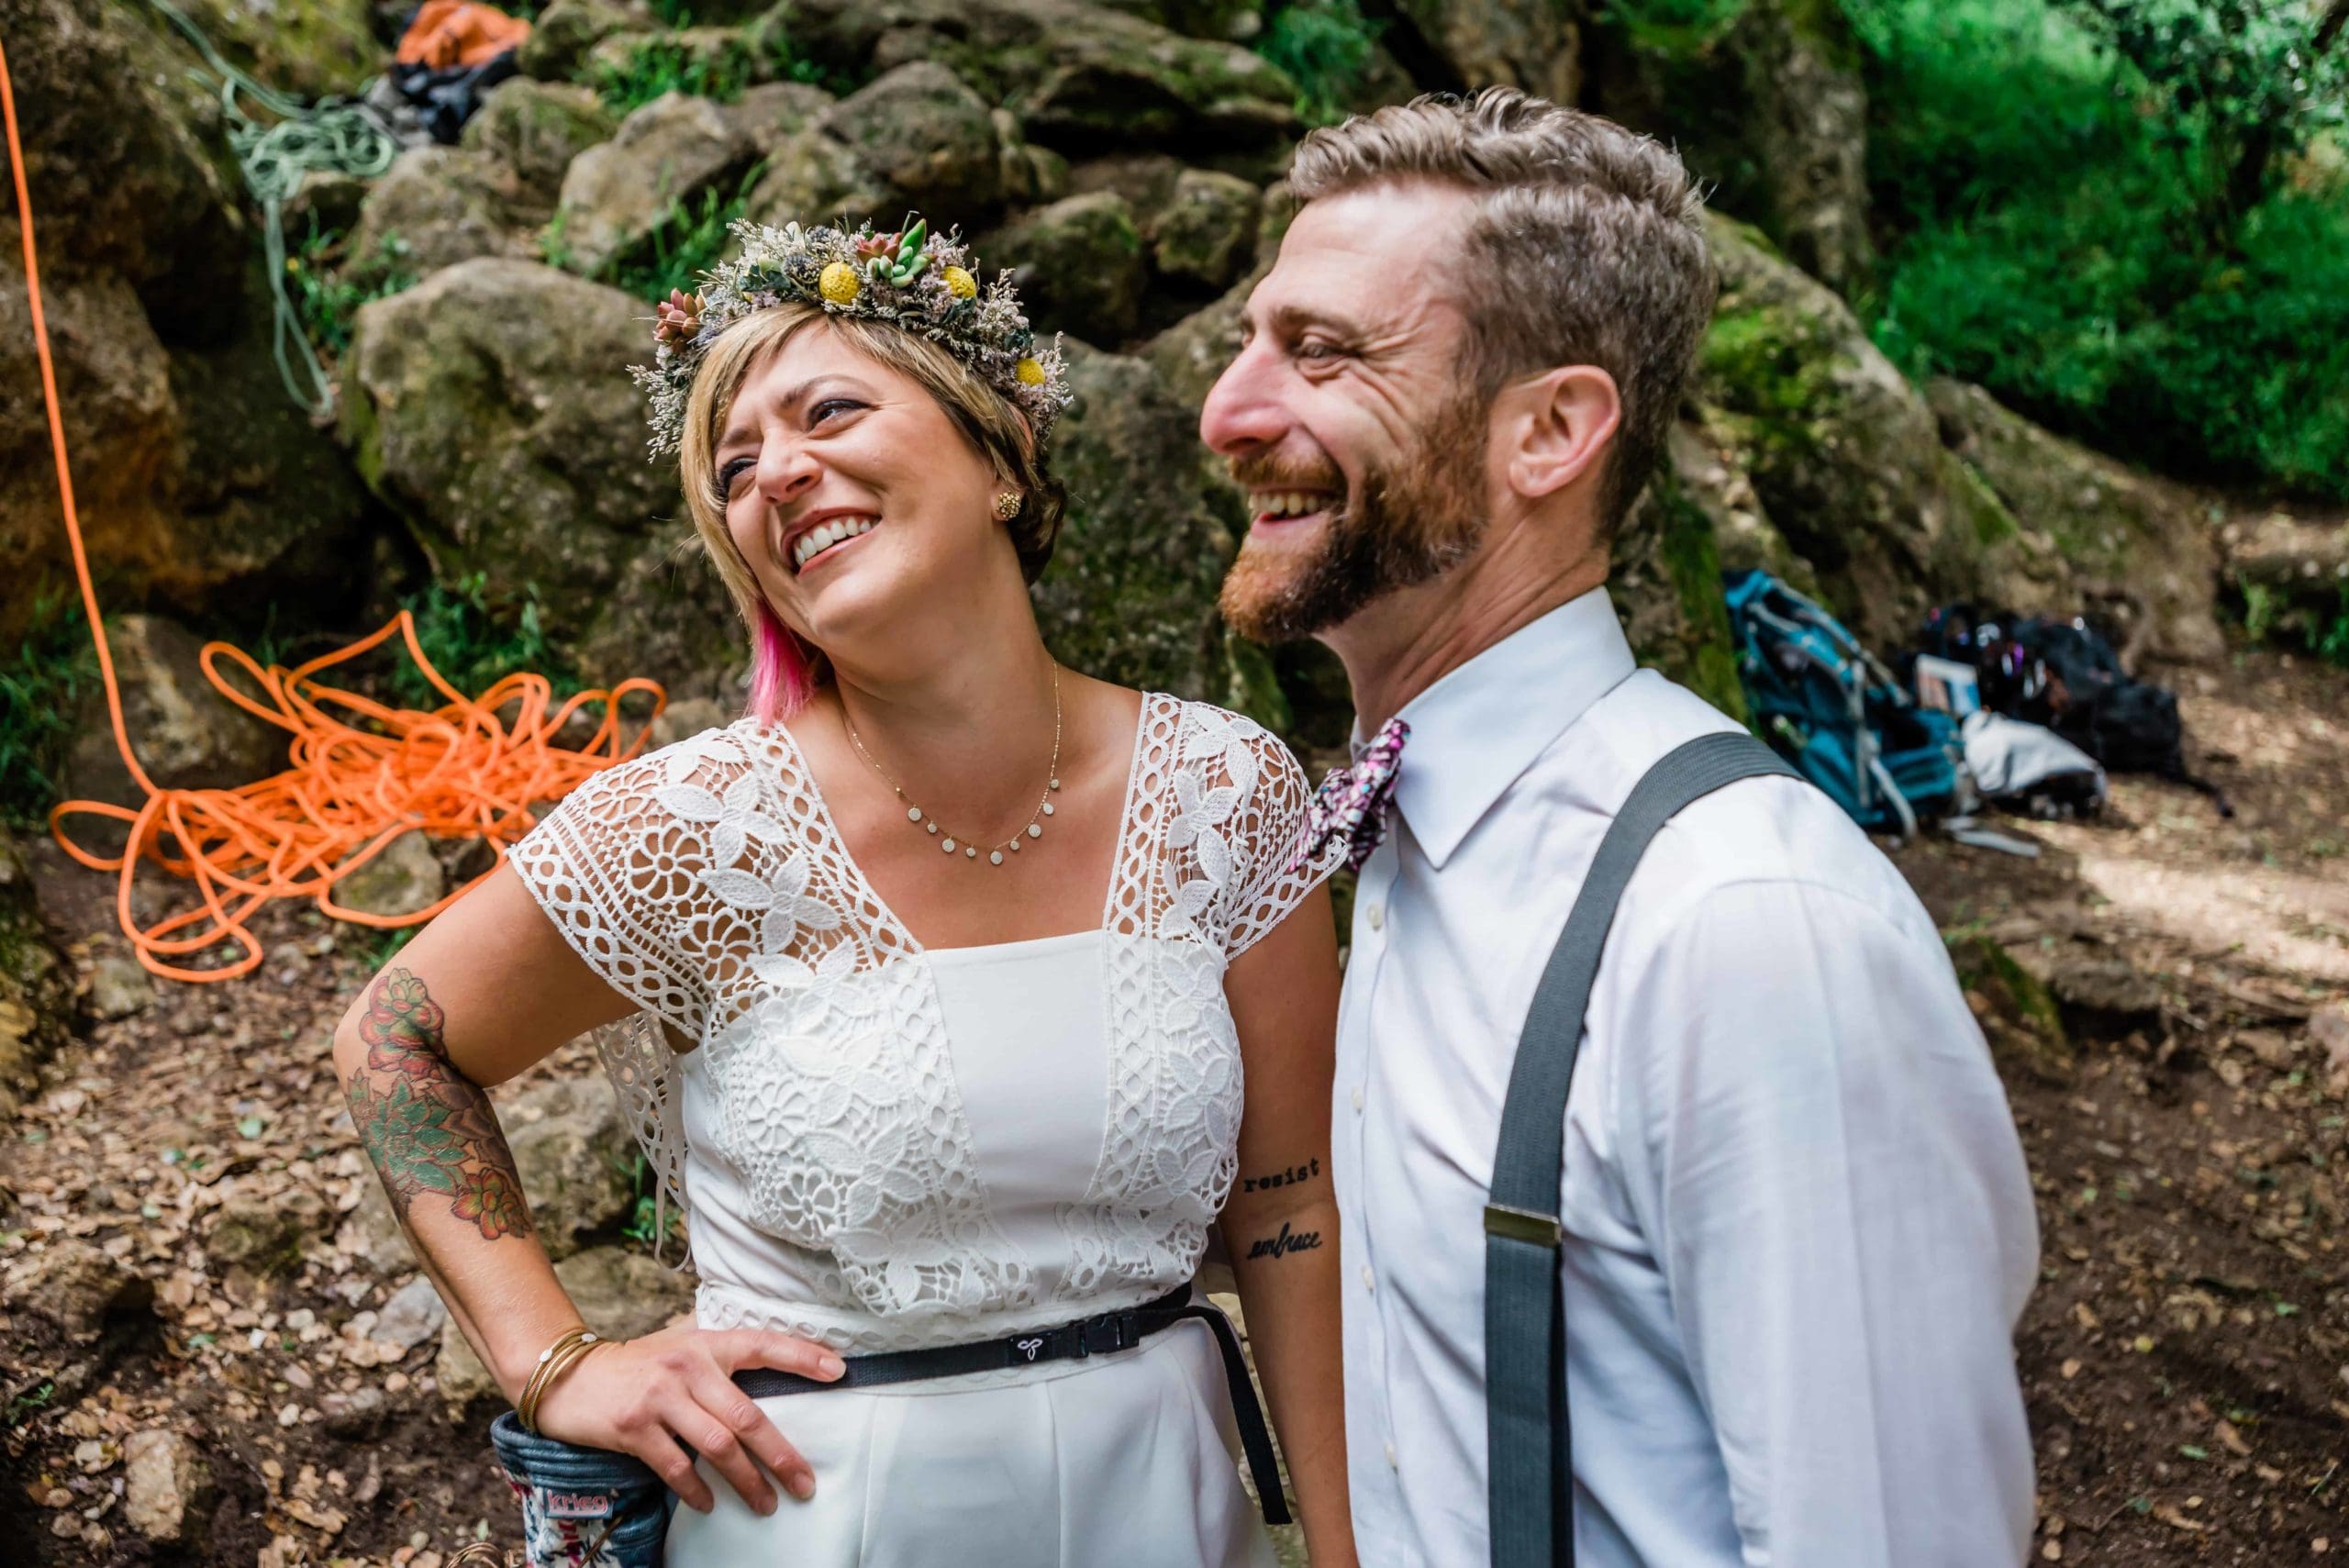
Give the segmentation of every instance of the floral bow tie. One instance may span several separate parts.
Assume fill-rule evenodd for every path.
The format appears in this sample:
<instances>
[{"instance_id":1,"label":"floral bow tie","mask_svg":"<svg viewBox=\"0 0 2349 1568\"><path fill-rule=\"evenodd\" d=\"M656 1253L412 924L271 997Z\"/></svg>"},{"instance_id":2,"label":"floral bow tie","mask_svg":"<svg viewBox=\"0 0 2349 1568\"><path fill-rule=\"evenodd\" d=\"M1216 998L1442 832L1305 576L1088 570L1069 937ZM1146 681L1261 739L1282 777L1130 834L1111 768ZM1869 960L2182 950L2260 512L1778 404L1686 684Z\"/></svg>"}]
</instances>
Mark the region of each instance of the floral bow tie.
<instances>
[{"instance_id":1,"label":"floral bow tie","mask_svg":"<svg viewBox=\"0 0 2349 1568\"><path fill-rule=\"evenodd\" d=\"M1409 734L1409 725L1399 718L1390 718L1350 767L1331 770L1308 807L1308 833L1297 864L1313 857L1334 840L1347 844L1347 867L1358 871L1384 838L1386 809L1397 785L1402 751Z\"/></svg>"}]
</instances>

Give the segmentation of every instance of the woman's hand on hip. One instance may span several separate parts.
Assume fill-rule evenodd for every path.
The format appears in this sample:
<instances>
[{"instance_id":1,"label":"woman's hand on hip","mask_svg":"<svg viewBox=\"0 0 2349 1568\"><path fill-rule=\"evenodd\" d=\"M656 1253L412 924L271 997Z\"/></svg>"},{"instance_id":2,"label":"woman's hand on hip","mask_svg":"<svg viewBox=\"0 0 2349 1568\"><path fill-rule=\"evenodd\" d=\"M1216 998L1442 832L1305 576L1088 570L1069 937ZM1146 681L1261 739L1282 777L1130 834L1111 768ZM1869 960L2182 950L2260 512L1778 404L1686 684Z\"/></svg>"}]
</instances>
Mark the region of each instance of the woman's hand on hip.
<instances>
[{"instance_id":1,"label":"woman's hand on hip","mask_svg":"<svg viewBox=\"0 0 2349 1568\"><path fill-rule=\"evenodd\" d=\"M779 1502L762 1465L802 1501L814 1494L814 1471L749 1396L730 1380L733 1371L753 1367L775 1368L824 1382L841 1376L845 1365L835 1352L814 1341L768 1329L707 1330L685 1321L640 1339L607 1343L580 1361L540 1402L538 1425L546 1435L566 1441L633 1454L651 1466L685 1504L707 1513L715 1507L714 1496L681 1444L688 1446L724 1476L754 1512L771 1514Z\"/></svg>"}]
</instances>

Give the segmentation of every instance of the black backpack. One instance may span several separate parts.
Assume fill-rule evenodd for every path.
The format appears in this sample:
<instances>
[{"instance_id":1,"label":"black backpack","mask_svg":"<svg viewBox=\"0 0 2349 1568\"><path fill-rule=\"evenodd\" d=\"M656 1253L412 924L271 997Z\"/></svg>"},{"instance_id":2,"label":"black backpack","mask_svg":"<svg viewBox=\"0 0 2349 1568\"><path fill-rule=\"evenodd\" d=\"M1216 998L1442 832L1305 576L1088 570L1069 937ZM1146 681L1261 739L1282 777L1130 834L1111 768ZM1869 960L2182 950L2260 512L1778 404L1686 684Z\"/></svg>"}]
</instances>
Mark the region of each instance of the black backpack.
<instances>
[{"instance_id":1,"label":"black backpack","mask_svg":"<svg viewBox=\"0 0 2349 1568\"><path fill-rule=\"evenodd\" d=\"M2079 747L2110 772L2147 773L2187 784L2210 796L2222 817L2234 815L2222 791L2189 772L2184 758L2182 726L2176 695L2170 689L2129 676L2109 641L2080 617L2067 621L2005 615L1962 604L1936 608L1926 617L1924 651L1971 664L1976 671L1983 705L1993 711L2046 727Z\"/></svg>"}]
</instances>

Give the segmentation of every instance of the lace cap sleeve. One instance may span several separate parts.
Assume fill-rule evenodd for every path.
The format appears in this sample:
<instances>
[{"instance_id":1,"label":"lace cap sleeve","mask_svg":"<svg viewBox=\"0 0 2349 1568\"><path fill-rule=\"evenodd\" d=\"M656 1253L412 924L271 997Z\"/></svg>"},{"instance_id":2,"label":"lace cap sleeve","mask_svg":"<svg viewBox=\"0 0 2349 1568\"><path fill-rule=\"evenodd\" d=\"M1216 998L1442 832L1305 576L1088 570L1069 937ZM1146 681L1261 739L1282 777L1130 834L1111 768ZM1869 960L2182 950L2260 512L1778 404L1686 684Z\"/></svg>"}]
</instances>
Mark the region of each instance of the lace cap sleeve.
<instances>
[{"instance_id":1,"label":"lace cap sleeve","mask_svg":"<svg viewBox=\"0 0 2349 1568\"><path fill-rule=\"evenodd\" d=\"M1231 755L1233 777L1252 773L1252 787L1243 793L1237 832L1231 835L1236 862L1228 891L1224 947L1227 961L1235 960L1271 930L1344 862L1344 845L1336 841L1308 853L1308 807L1314 793L1299 762L1283 741L1244 718L1234 721L1240 738L1231 751L1247 756L1245 764Z\"/></svg>"},{"instance_id":2,"label":"lace cap sleeve","mask_svg":"<svg viewBox=\"0 0 2349 1568\"><path fill-rule=\"evenodd\" d=\"M692 917L713 859L706 824L693 820L690 799L710 794L709 773L724 768L727 731L714 730L595 774L577 786L507 854L522 883L573 949L608 984L689 1040L699 1039L707 1017L712 953L698 951L707 934Z\"/></svg>"}]
</instances>

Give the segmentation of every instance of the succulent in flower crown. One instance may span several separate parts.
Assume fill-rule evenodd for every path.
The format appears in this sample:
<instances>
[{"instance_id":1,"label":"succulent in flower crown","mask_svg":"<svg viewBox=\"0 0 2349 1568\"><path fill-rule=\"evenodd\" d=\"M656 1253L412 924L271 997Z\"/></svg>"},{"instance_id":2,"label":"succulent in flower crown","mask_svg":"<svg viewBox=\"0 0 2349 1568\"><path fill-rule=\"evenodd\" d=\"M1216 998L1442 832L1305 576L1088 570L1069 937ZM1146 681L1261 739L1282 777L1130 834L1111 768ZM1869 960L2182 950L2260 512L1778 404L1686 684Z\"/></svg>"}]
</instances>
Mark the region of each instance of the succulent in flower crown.
<instances>
[{"instance_id":1,"label":"succulent in flower crown","mask_svg":"<svg viewBox=\"0 0 2349 1568\"><path fill-rule=\"evenodd\" d=\"M952 232L934 237L918 217L898 233L790 224L779 228L741 219L730 227L740 253L705 273L698 293L675 292L654 306L655 362L629 369L649 397L650 452L656 460L678 450L690 388L708 345L729 327L755 311L790 302L813 305L830 314L889 322L947 348L1027 416L1041 445L1071 396L1058 336L1048 347L1037 342L1006 272L982 285L968 250Z\"/></svg>"}]
</instances>

